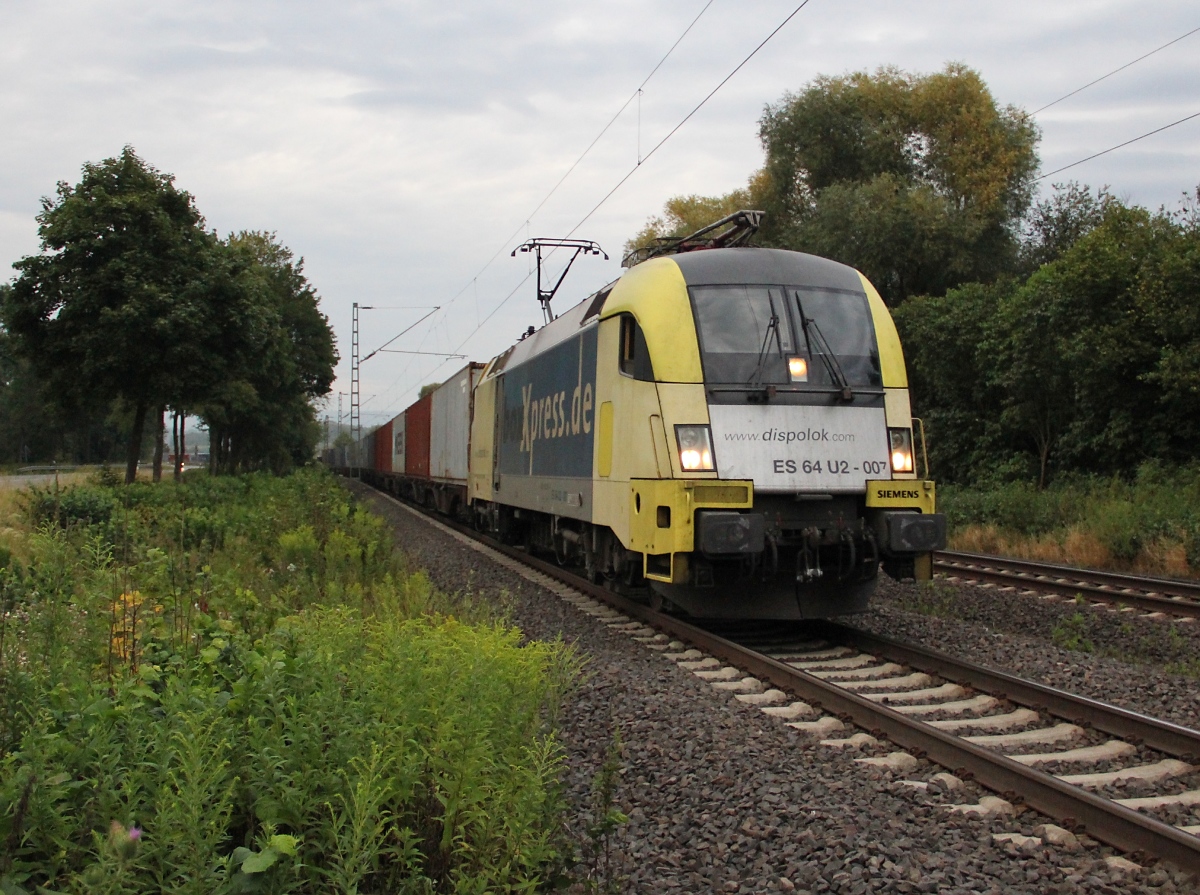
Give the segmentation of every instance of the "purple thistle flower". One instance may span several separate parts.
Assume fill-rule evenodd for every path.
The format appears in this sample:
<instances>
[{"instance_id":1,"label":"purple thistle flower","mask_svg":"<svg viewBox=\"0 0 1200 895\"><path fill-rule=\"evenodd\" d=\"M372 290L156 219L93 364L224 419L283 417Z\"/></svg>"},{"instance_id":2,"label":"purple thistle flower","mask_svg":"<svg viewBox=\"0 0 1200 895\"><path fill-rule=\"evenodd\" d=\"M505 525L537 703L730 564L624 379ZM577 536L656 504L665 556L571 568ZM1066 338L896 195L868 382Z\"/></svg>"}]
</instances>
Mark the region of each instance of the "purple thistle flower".
<instances>
[{"instance_id":1,"label":"purple thistle flower","mask_svg":"<svg viewBox=\"0 0 1200 895\"><path fill-rule=\"evenodd\" d=\"M127 835L129 839L136 842L142 837L142 830L135 826L130 828Z\"/></svg>"}]
</instances>

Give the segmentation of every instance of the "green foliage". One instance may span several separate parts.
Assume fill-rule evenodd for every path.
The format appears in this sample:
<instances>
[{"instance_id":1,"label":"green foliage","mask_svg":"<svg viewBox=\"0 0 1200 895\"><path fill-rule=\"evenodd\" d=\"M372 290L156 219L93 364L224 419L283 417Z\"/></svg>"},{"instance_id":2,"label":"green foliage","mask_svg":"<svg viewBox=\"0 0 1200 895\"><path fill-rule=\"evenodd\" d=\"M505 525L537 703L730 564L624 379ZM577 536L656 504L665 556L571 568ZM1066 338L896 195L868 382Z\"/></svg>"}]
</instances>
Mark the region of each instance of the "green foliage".
<instances>
[{"instance_id":1,"label":"green foliage","mask_svg":"<svg viewBox=\"0 0 1200 895\"><path fill-rule=\"evenodd\" d=\"M1016 482L979 488L948 485L939 489L939 503L953 531L960 531L970 526L987 526L1005 535L1031 539L1048 538L1064 543L1073 533L1088 536L1115 564L1128 566L1147 548L1157 543L1183 545L1190 568L1200 567L1200 466L1166 467L1153 461L1143 464L1133 477L1069 476L1039 490L1032 483Z\"/></svg>"},{"instance_id":2,"label":"green foliage","mask_svg":"<svg viewBox=\"0 0 1200 895\"><path fill-rule=\"evenodd\" d=\"M1186 217L1126 207L1102 192L1090 205L1088 222L1077 222L1082 237L1055 236L1064 251L1023 282L1005 280L989 286L967 285L937 298L915 298L894 312L911 371L915 413L926 418L935 474L948 481L984 483L1030 478L1043 487L1058 476L1076 471L1130 476L1139 465L1150 460L1181 464L1198 457L1200 425L1193 408L1200 393L1200 316L1191 297L1200 285L1200 232ZM1063 202L1087 205L1078 191Z\"/></svg>"},{"instance_id":3,"label":"green foliage","mask_svg":"<svg viewBox=\"0 0 1200 895\"><path fill-rule=\"evenodd\" d=\"M303 261L277 242L273 233L245 232L230 236L225 246L235 270L236 288L248 303L248 312L237 333L237 350L232 352L222 381L193 404L209 426L215 469L226 472L268 468L280 472L311 461L320 434L310 402L329 391L338 357L328 319L319 311L317 294L303 274Z\"/></svg>"},{"instance_id":4,"label":"green foliage","mask_svg":"<svg viewBox=\"0 0 1200 895\"><path fill-rule=\"evenodd\" d=\"M990 279L1008 268L1015 252L1014 229L1030 202L1037 161L1035 150L1038 133L1026 113L1013 107L1000 108L977 73L959 64L949 64L942 72L917 76L890 68L838 77L819 77L799 94L789 95L767 109L760 126L771 188L769 234L782 245L849 263L863 271L893 306L912 294L939 294L962 282Z\"/></svg>"},{"instance_id":5,"label":"green foliage","mask_svg":"<svg viewBox=\"0 0 1200 895\"><path fill-rule=\"evenodd\" d=\"M27 510L40 524L22 541L22 553L0 575L0 876L14 885L84 892L448 892L529 891L559 855L560 819L556 783L562 756L548 722L577 669L572 653L559 645L527 642L468 597L447 598L404 567L380 519L354 507L330 477L308 472L281 479L260 476L192 479L181 485L88 486L59 494L57 513L40 497ZM62 512L64 506L87 506L107 494L108 518Z\"/></svg>"},{"instance_id":6,"label":"green foliage","mask_svg":"<svg viewBox=\"0 0 1200 895\"><path fill-rule=\"evenodd\" d=\"M45 198L38 219L42 252L15 262L19 274L0 309L0 319L59 406L69 409L119 400L134 411L127 462L137 464L143 422L150 407L182 400L219 374L213 363L227 318L220 285L217 241L207 230L190 194L176 188L172 178L147 165L127 145L119 157L84 166L82 180L74 186L60 182L55 199Z\"/></svg>"},{"instance_id":7,"label":"green foliage","mask_svg":"<svg viewBox=\"0 0 1200 895\"><path fill-rule=\"evenodd\" d=\"M734 190L722 196L712 197L693 195L672 197L665 203L663 215L651 218L639 233L626 242L624 249L626 254L637 249L651 246L660 238L676 236L686 236L722 218L742 209L759 209L765 204L768 190L768 180L764 170L753 175L747 187Z\"/></svg>"},{"instance_id":8,"label":"green foliage","mask_svg":"<svg viewBox=\"0 0 1200 895\"><path fill-rule=\"evenodd\" d=\"M911 609L919 614L941 618L957 618L956 609L958 605L958 593L956 588L935 579L925 582L920 582L913 593L910 603Z\"/></svg>"},{"instance_id":9,"label":"green foliage","mask_svg":"<svg viewBox=\"0 0 1200 895\"><path fill-rule=\"evenodd\" d=\"M820 76L801 91L767 107L759 127L766 158L764 168L752 175L747 186L718 197L682 196L668 200L663 217L652 218L626 249L650 244L656 237L688 233L739 208L752 206L768 212L759 240L764 245L808 252L846 263L864 272L892 307L913 295L940 295L963 282L990 281L1012 269L1018 258L1017 234L1032 197L1038 131L1025 112L1012 106L1000 108L976 71L952 63L939 73L916 75L889 68L834 77ZM1048 219L1044 230L1049 241L1055 234Z\"/></svg>"},{"instance_id":10,"label":"green foliage","mask_svg":"<svg viewBox=\"0 0 1200 895\"><path fill-rule=\"evenodd\" d=\"M588 892L613 893L621 891L623 881L615 875L612 857L613 840L616 833L630 819L617 806L615 797L623 764L623 746L619 728L613 734L599 770L593 779L591 790L591 817L587 829L588 838L583 858L587 868L585 887Z\"/></svg>"},{"instance_id":11,"label":"green foliage","mask_svg":"<svg viewBox=\"0 0 1200 895\"><path fill-rule=\"evenodd\" d=\"M1073 614L1062 619L1051 631L1051 639L1053 643L1061 648L1073 651L1089 653L1095 651L1095 644L1090 640L1088 635L1090 631L1088 617L1082 612L1077 611Z\"/></svg>"},{"instance_id":12,"label":"green foliage","mask_svg":"<svg viewBox=\"0 0 1200 895\"><path fill-rule=\"evenodd\" d=\"M1094 196L1088 187L1072 181L1054 186L1049 196L1036 202L1026 217L1018 270L1027 277L1044 264L1054 261L1068 250L1085 235L1103 222L1107 213L1118 203L1107 188L1101 188Z\"/></svg>"},{"instance_id":13,"label":"green foliage","mask_svg":"<svg viewBox=\"0 0 1200 895\"><path fill-rule=\"evenodd\" d=\"M1011 294L1016 285L1006 280L990 285L970 284L951 291L946 296L912 298L891 312L904 341L915 414L923 419L932 468L940 480L961 481L1002 470L1003 458L1011 454L996 411L1003 397L992 374L996 364L990 342L992 322L1002 301Z\"/></svg>"},{"instance_id":14,"label":"green foliage","mask_svg":"<svg viewBox=\"0 0 1200 895\"><path fill-rule=\"evenodd\" d=\"M25 512L35 526L50 523L62 525L81 524L88 525L105 523L110 520L118 504L111 489L82 486L64 489L32 487L26 490L23 499Z\"/></svg>"}]
</instances>

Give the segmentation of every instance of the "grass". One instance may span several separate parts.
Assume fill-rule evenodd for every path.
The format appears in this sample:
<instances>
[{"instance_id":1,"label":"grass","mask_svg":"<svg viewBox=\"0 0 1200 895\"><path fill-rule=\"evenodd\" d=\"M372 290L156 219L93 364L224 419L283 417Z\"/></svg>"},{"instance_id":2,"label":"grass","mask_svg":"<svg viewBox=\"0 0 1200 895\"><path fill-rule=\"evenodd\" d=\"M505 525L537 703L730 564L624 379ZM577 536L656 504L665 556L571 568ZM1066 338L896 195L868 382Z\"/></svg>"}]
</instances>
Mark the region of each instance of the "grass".
<instances>
[{"instance_id":1,"label":"grass","mask_svg":"<svg viewBox=\"0 0 1200 895\"><path fill-rule=\"evenodd\" d=\"M1132 480L1081 477L1064 480L1042 491L1021 482L978 490L945 485L940 491L941 507L947 514L951 530L950 549L1011 556L1085 567L1176 577L1200 577L1200 467L1167 468L1157 464L1145 464Z\"/></svg>"},{"instance_id":2,"label":"grass","mask_svg":"<svg viewBox=\"0 0 1200 895\"><path fill-rule=\"evenodd\" d=\"M557 780L563 756L552 729L556 707L579 670L574 655L560 644L528 643L481 599L439 593L394 550L382 520L356 507L329 476L306 472L284 479L256 476L121 487L102 480L66 489L34 489L0 502L0 892L397 892L402 893L532 891L567 861Z\"/></svg>"}]
</instances>

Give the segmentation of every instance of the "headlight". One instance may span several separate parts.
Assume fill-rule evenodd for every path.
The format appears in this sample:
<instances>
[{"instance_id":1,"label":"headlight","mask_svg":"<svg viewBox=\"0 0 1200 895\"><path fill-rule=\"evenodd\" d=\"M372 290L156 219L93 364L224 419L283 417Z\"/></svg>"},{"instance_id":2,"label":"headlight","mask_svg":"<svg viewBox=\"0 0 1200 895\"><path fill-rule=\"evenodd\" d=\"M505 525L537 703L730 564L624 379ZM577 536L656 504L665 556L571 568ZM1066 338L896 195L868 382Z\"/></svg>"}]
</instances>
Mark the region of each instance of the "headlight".
<instances>
[{"instance_id":1,"label":"headlight","mask_svg":"<svg viewBox=\"0 0 1200 895\"><path fill-rule=\"evenodd\" d=\"M788 368L790 381L795 382L807 382L808 378L808 364L806 358L797 356L788 357Z\"/></svg>"},{"instance_id":2,"label":"headlight","mask_svg":"<svg viewBox=\"0 0 1200 895\"><path fill-rule=\"evenodd\" d=\"M899 472L908 473L913 471L912 433L910 429L904 428L889 428L888 432L892 472Z\"/></svg>"},{"instance_id":3,"label":"headlight","mask_svg":"<svg viewBox=\"0 0 1200 895\"><path fill-rule=\"evenodd\" d=\"M710 428L706 425L679 425L675 427L681 468L685 471L710 471L714 469Z\"/></svg>"}]
</instances>

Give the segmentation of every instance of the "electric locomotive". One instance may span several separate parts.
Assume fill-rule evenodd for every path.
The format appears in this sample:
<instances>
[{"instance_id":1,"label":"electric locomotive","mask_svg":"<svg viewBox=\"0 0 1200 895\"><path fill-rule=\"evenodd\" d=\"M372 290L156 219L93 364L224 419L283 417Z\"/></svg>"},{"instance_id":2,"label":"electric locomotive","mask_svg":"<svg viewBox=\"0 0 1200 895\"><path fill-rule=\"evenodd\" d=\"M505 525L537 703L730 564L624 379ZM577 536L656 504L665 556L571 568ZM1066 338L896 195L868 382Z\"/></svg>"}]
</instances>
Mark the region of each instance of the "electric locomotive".
<instances>
[{"instance_id":1,"label":"electric locomotive","mask_svg":"<svg viewBox=\"0 0 1200 895\"><path fill-rule=\"evenodd\" d=\"M761 212L740 212L686 239L670 241L607 286L489 362L472 382L467 479L457 505L483 530L582 567L587 575L701 617L790 619L832 616L865 610L881 569L896 577L930 577L932 551L945 547L946 521L935 509L935 484L919 474L904 360L896 328L880 296L861 273L837 262L797 252L740 246L756 228Z\"/></svg>"}]
</instances>

